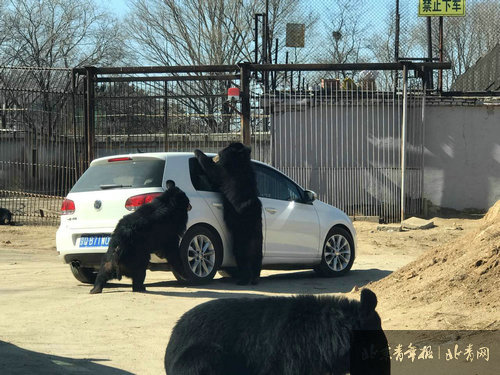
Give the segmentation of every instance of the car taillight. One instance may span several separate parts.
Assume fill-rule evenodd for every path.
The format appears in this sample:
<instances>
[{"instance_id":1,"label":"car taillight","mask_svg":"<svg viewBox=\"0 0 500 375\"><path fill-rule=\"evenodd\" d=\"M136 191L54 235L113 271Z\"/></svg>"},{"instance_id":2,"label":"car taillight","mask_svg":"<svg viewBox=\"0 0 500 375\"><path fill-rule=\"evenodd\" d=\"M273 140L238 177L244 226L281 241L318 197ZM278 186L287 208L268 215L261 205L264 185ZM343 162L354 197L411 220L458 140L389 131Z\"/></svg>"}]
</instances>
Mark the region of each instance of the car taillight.
<instances>
[{"instance_id":1,"label":"car taillight","mask_svg":"<svg viewBox=\"0 0 500 375\"><path fill-rule=\"evenodd\" d=\"M108 159L108 162L127 161L129 161L133 159L129 157L117 157L119 158L114 158Z\"/></svg>"},{"instance_id":2,"label":"car taillight","mask_svg":"<svg viewBox=\"0 0 500 375\"><path fill-rule=\"evenodd\" d=\"M61 214L64 215L69 215L74 213L75 211L75 202L69 199L64 199L64 200L61 207Z\"/></svg>"},{"instance_id":3,"label":"car taillight","mask_svg":"<svg viewBox=\"0 0 500 375\"><path fill-rule=\"evenodd\" d=\"M130 211L134 211L139 207L144 204L150 203L151 201L162 194L161 192L157 193L152 193L139 195L128 198L125 204L126 209Z\"/></svg>"}]
</instances>

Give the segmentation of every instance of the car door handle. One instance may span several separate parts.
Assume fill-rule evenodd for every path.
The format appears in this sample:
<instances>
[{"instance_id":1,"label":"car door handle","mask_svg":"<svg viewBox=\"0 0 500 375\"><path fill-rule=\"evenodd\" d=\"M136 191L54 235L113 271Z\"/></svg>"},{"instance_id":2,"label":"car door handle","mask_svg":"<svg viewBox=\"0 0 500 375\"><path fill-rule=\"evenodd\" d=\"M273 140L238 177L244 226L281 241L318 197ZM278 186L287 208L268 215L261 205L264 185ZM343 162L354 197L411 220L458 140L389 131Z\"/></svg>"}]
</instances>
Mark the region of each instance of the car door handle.
<instances>
[{"instance_id":1,"label":"car door handle","mask_svg":"<svg viewBox=\"0 0 500 375\"><path fill-rule=\"evenodd\" d=\"M265 209L268 213L273 214L275 214L277 211L277 209L266 207Z\"/></svg>"},{"instance_id":2,"label":"car door handle","mask_svg":"<svg viewBox=\"0 0 500 375\"><path fill-rule=\"evenodd\" d=\"M216 208L221 209L223 208L223 204L218 202L215 202L211 204Z\"/></svg>"}]
</instances>

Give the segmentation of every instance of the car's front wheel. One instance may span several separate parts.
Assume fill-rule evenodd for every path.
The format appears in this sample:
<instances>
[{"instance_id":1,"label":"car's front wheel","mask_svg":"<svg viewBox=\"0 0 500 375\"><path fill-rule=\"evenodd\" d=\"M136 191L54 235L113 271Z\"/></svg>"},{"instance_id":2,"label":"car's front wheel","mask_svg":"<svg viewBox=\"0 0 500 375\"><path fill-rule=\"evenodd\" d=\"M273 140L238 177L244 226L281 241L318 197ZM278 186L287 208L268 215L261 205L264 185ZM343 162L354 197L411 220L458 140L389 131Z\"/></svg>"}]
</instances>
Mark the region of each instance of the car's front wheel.
<instances>
[{"instance_id":1,"label":"car's front wheel","mask_svg":"<svg viewBox=\"0 0 500 375\"><path fill-rule=\"evenodd\" d=\"M88 268L77 266L73 264L70 264L70 268L73 275L77 280L83 283L88 284L94 284L97 274L97 272L92 268Z\"/></svg>"},{"instance_id":2,"label":"car's front wheel","mask_svg":"<svg viewBox=\"0 0 500 375\"><path fill-rule=\"evenodd\" d=\"M351 234L346 229L339 227L333 227L328 233L324 243L321 262L315 269L316 272L322 276L331 277L339 276L343 275L349 271L353 265L355 253L354 244Z\"/></svg>"},{"instance_id":3,"label":"car's front wheel","mask_svg":"<svg viewBox=\"0 0 500 375\"><path fill-rule=\"evenodd\" d=\"M183 267L183 273L175 277L180 281L190 284L203 284L208 282L213 279L218 269L222 262L223 252L221 239L215 231L204 226L198 225L188 230L183 237L180 246L180 256Z\"/></svg>"}]
</instances>

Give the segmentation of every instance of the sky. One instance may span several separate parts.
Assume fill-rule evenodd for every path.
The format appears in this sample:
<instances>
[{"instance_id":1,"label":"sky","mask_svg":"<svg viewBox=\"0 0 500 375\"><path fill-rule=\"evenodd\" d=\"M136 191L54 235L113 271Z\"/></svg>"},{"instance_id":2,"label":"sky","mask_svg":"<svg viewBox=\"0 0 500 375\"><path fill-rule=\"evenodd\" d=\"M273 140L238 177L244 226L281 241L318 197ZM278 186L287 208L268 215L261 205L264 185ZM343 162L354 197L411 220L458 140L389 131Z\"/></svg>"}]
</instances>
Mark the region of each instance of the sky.
<instances>
[{"instance_id":1,"label":"sky","mask_svg":"<svg viewBox=\"0 0 500 375\"><path fill-rule=\"evenodd\" d=\"M121 16L127 13L127 4L128 0L96 0L102 5L108 8L113 11L116 15ZM395 4L395 0L364 0L368 8L375 9L384 9L391 4ZM400 4L403 6L413 5L416 14L418 8L418 0L400 0ZM333 0L310 0L309 3L312 7L316 7L321 6L328 3Z\"/></svg>"},{"instance_id":2,"label":"sky","mask_svg":"<svg viewBox=\"0 0 500 375\"><path fill-rule=\"evenodd\" d=\"M99 2L103 7L107 8L113 13L117 16L121 17L125 15L128 11L128 9L127 5L128 1L126 0L98 0L98 4Z\"/></svg>"}]
</instances>

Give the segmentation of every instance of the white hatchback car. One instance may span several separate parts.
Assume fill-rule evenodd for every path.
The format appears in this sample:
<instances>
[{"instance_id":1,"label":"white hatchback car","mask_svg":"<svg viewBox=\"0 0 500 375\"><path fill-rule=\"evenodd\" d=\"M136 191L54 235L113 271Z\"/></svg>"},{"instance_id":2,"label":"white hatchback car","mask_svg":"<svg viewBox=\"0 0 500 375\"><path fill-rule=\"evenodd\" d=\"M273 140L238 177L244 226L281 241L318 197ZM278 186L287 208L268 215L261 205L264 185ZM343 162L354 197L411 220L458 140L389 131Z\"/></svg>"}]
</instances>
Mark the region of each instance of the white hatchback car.
<instances>
[{"instance_id":1,"label":"white hatchback car","mask_svg":"<svg viewBox=\"0 0 500 375\"><path fill-rule=\"evenodd\" d=\"M173 180L189 197L192 208L190 212L186 231L180 243L180 254L185 270L172 270L177 279L194 285L210 281L218 271L224 275L236 275L235 261L231 250L229 233L224 223L221 195L213 187L192 153L163 152L120 155L95 159L73 187L63 203L61 221L56 236L57 250L64 262L69 264L74 276L81 282L93 283L103 254L107 249L110 237L120 218L153 199L163 191L167 180ZM318 200L313 192L303 189L279 171L261 162L253 161L259 193L263 208L263 269L297 269L312 268L325 277L342 275L351 269L355 257L356 241L356 232L349 217L342 211ZM149 270L170 270L166 261L153 255L149 266Z\"/></svg>"}]
</instances>

